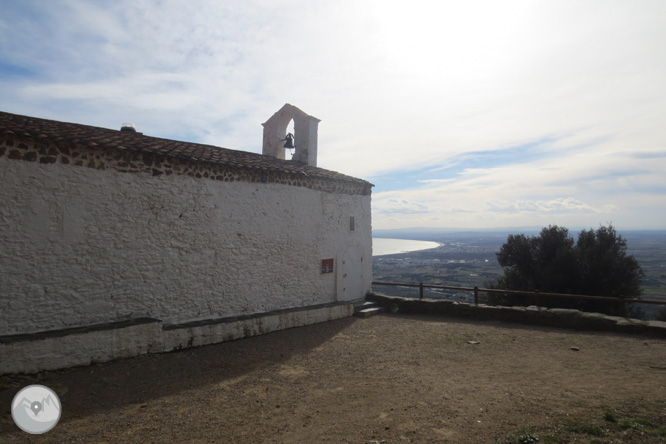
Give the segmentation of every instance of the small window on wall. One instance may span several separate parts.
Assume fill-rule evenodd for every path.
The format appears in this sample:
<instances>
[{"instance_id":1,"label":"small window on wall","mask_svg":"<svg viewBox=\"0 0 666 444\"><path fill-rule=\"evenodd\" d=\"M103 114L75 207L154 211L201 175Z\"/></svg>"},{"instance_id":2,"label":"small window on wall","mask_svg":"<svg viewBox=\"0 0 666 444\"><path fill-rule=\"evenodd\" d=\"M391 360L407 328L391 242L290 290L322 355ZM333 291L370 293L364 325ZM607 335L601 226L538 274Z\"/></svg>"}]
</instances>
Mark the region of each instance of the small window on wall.
<instances>
[{"instance_id":1,"label":"small window on wall","mask_svg":"<svg viewBox=\"0 0 666 444\"><path fill-rule=\"evenodd\" d=\"M349 228L350 226L350 231L355 231L355 218L356 217L352 216L350 218L350 223Z\"/></svg>"},{"instance_id":2,"label":"small window on wall","mask_svg":"<svg viewBox=\"0 0 666 444\"><path fill-rule=\"evenodd\" d=\"M332 273L334 269L334 259L330 258L332 259L323 259L321 262L321 273L323 274Z\"/></svg>"}]
</instances>

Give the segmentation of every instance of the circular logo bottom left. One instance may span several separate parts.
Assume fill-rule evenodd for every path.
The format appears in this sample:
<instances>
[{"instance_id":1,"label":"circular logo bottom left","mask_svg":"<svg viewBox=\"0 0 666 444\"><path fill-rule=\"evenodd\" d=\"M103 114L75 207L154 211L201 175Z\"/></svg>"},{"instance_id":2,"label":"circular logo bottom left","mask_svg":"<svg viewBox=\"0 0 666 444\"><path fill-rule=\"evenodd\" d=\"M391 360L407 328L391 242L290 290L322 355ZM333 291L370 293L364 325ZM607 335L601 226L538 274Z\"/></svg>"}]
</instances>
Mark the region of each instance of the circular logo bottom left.
<instances>
[{"instance_id":1,"label":"circular logo bottom left","mask_svg":"<svg viewBox=\"0 0 666 444\"><path fill-rule=\"evenodd\" d=\"M42 385L30 385L20 390L15 396L13 400L11 409L12 417L16 425L25 432L33 434L42 434L52 429L59 421L61 414L61 406L59 398L54 391L47 387Z\"/></svg>"}]
</instances>

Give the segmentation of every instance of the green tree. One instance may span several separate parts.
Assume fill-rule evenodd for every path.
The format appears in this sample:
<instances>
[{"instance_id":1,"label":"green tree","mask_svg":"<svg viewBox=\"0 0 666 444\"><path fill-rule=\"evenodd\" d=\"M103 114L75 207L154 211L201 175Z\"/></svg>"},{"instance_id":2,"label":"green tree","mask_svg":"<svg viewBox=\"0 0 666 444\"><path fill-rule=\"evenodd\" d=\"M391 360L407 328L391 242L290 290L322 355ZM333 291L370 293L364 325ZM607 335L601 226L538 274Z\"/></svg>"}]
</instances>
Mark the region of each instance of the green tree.
<instances>
[{"instance_id":1,"label":"green tree","mask_svg":"<svg viewBox=\"0 0 666 444\"><path fill-rule=\"evenodd\" d=\"M644 274L635 257L626 255L626 240L621 237L612 226L606 227L602 226L596 230L585 230L580 233L576 247L579 282L577 290L581 293L614 297L638 297L643 293L640 284Z\"/></svg>"},{"instance_id":2,"label":"green tree","mask_svg":"<svg viewBox=\"0 0 666 444\"><path fill-rule=\"evenodd\" d=\"M642 291L640 284L643 274L640 266L634 257L626 254L626 241L610 226L581 231L576 244L565 227L551 226L543 228L539 236L510 235L497 254L498 262L503 268L503 274L494 282L489 284L491 288L514 290L604 296L619 298L640 297ZM503 305L514 305L537 304L549 307L575 308L587 311L594 311L612 314L623 314L622 305L598 301L557 298L541 298L537 301L530 296L512 295L505 294L499 295L491 294L488 299L492 303Z\"/></svg>"}]
</instances>

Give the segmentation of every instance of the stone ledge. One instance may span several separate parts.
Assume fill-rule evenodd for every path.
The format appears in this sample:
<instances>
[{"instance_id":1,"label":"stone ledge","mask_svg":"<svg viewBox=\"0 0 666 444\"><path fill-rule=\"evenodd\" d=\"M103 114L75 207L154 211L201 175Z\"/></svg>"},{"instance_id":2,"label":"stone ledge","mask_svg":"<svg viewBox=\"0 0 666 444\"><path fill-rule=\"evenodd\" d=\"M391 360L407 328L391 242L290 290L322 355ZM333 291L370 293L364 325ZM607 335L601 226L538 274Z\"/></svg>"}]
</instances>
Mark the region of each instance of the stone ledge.
<instances>
[{"instance_id":1,"label":"stone ledge","mask_svg":"<svg viewBox=\"0 0 666 444\"><path fill-rule=\"evenodd\" d=\"M523 307L490 306L481 304L477 305L446 300L416 299L389 296L379 293L372 293L366 298L390 308L392 306L402 313L415 313L439 315L486 321L498 321L581 330L604 331L666 337L666 322L656 321L649 321L605 315L597 313L590 313L569 309L550 309L535 306Z\"/></svg>"},{"instance_id":2,"label":"stone ledge","mask_svg":"<svg viewBox=\"0 0 666 444\"><path fill-rule=\"evenodd\" d=\"M202 327L202 326L222 324L242 321L260 318L267 316L314 310L324 308L328 308L347 305L352 302L330 302L316 305L283 309L275 310L268 312L257 313L245 315L191 321L177 324L166 324L162 327L165 331L178 329Z\"/></svg>"},{"instance_id":3,"label":"stone ledge","mask_svg":"<svg viewBox=\"0 0 666 444\"><path fill-rule=\"evenodd\" d=\"M144 318L27 334L7 335L0 338L0 375L8 373L32 373L103 362L150 353L158 353L234 340L289 328L297 327L352 316L354 311L354 301L344 302L334 302L304 307L300 307L242 316L193 321L184 323L165 325L158 319Z\"/></svg>"},{"instance_id":4,"label":"stone ledge","mask_svg":"<svg viewBox=\"0 0 666 444\"><path fill-rule=\"evenodd\" d=\"M32 341L50 338L60 337L109 330L121 329L133 326L157 322L161 324L161 320L144 317L140 318L85 326L29 333L0 336L0 344L7 344L19 342Z\"/></svg>"},{"instance_id":5,"label":"stone ledge","mask_svg":"<svg viewBox=\"0 0 666 444\"><path fill-rule=\"evenodd\" d=\"M353 315L354 309L352 302L338 302L296 309L279 310L258 315L254 315L194 322L165 327L163 334L165 352L186 348L200 346L244 338L281 330L333 320Z\"/></svg>"},{"instance_id":6,"label":"stone ledge","mask_svg":"<svg viewBox=\"0 0 666 444\"><path fill-rule=\"evenodd\" d=\"M75 329L60 330L55 334L32 335L29 339L0 344L0 374L9 373L32 373L45 370L52 370L109 361L149 353L161 352L163 348L161 322L147 321L132 324L128 322L105 324L103 329L97 326Z\"/></svg>"}]
</instances>

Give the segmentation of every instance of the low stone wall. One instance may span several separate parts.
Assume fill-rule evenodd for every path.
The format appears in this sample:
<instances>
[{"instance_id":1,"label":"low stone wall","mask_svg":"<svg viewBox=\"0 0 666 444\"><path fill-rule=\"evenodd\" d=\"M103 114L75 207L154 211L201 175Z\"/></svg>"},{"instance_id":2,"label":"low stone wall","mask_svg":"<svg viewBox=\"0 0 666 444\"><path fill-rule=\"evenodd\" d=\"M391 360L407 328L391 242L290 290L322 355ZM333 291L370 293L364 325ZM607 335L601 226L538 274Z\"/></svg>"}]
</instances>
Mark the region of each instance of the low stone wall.
<instances>
[{"instance_id":1,"label":"low stone wall","mask_svg":"<svg viewBox=\"0 0 666 444\"><path fill-rule=\"evenodd\" d=\"M9 373L32 373L44 370L50 370L85 365L149 353L162 351L162 329L160 320L146 318L96 325L84 327L16 335L0 336L0 374Z\"/></svg>"},{"instance_id":2,"label":"low stone wall","mask_svg":"<svg viewBox=\"0 0 666 444\"><path fill-rule=\"evenodd\" d=\"M178 324L165 325L163 351L169 351L221 342L254 336L280 330L328 321L353 315L354 308L352 303L331 303L309 307L305 309L286 309L260 315L252 315L219 319L215 319Z\"/></svg>"},{"instance_id":3,"label":"low stone wall","mask_svg":"<svg viewBox=\"0 0 666 444\"><path fill-rule=\"evenodd\" d=\"M274 312L237 317L203 320L180 324L165 324L158 319L143 318L119 322L28 334L0 336L0 375L8 373L33 373L46 370L53 370L102 362L150 353L158 353L222 342L351 316L354 310L353 303L331 303L295 309L278 310Z\"/></svg>"},{"instance_id":4,"label":"low stone wall","mask_svg":"<svg viewBox=\"0 0 666 444\"><path fill-rule=\"evenodd\" d=\"M636 319L609 316L597 313L589 313L571 309L544 308L535 306L521 307L490 306L481 304L477 305L445 300L422 299L423 300L389 296L378 293L371 293L366 298L384 306L391 312L431 314L486 321L498 321L583 330L607 331L621 333L644 334L666 337L666 322L656 321L644 321Z\"/></svg>"}]
</instances>

